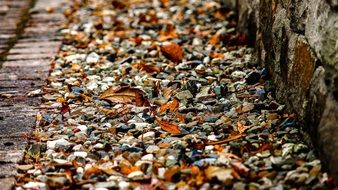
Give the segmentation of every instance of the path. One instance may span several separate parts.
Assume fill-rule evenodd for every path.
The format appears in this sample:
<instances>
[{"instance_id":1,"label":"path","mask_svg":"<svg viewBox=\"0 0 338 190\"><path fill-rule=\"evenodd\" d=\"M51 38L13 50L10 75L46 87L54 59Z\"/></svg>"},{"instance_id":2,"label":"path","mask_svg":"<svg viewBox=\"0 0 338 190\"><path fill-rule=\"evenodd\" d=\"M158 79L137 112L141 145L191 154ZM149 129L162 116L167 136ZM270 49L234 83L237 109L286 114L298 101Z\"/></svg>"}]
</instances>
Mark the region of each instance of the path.
<instances>
[{"instance_id":1,"label":"path","mask_svg":"<svg viewBox=\"0 0 338 190\"><path fill-rule=\"evenodd\" d=\"M53 59L61 44L60 39L56 33L60 26L60 22L64 19L63 15L57 12L49 13L45 10L47 6L53 7L50 3L50 1L44 0L35 1L31 0L5 0L0 2L0 101L0 169L0 189L5 190L14 185L14 178L17 174L16 164L22 162L24 157L24 152L27 147L28 137L33 130L35 123L35 116L38 110L38 106L41 102L39 98L33 96L29 96L29 93L40 88L45 85L45 81L48 75L51 60Z\"/></svg>"}]
</instances>

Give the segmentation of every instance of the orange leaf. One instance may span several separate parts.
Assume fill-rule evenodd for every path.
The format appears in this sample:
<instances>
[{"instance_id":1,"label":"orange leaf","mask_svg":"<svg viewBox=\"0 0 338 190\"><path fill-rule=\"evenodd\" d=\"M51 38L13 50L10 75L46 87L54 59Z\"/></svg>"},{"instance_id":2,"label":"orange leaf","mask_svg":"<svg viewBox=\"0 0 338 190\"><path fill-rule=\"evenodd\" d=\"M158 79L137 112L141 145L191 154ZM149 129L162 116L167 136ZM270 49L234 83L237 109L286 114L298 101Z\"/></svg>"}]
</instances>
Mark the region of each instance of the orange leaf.
<instances>
[{"instance_id":1,"label":"orange leaf","mask_svg":"<svg viewBox=\"0 0 338 190\"><path fill-rule=\"evenodd\" d=\"M103 173L101 170L96 167L93 166L91 167L85 171L84 175L83 176L84 179L89 179L90 176L94 174L95 174L99 175Z\"/></svg>"},{"instance_id":2,"label":"orange leaf","mask_svg":"<svg viewBox=\"0 0 338 190\"><path fill-rule=\"evenodd\" d=\"M156 119L156 120L159 124L160 126L163 130L168 132L172 134L180 134L180 130L177 125L169 123L169 122L158 120L160 119Z\"/></svg>"},{"instance_id":3,"label":"orange leaf","mask_svg":"<svg viewBox=\"0 0 338 190\"><path fill-rule=\"evenodd\" d=\"M215 52L212 52L208 55L212 58L224 58L224 54Z\"/></svg>"},{"instance_id":4,"label":"orange leaf","mask_svg":"<svg viewBox=\"0 0 338 190\"><path fill-rule=\"evenodd\" d=\"M115 89L112 88L112 87L103 92L103 93L100 97L100 99L105 100L112 102L123 103L129 103L136 102L134 103L138 106L142 106L145 102L144 95L145 93L141 90L136 88L128 87L122 87Z\"/></svg>"},{"instance_id":5,"label":"orange leaf","mask_svg":"<svg viewBox=\"0 0 338 190\"><path fill-rule=\"evenodd\" d=\"M237 128L240 134L244 133L249 127L244 125L238 121L237 124Z\"/></svg>"},{"instance_id":6,"label":"orange leaf","mask_svg":"<svg viewBox=\"0 0 338 190\"><path fill-rule=\"evenodd\" d=\"M180 170L180 169L178 165L176 165L172 167L167 169L164 174L164 179L168 182L172 181L173 179L174 181L173 176L181 171Z\"/></svg>"},{"instance_id":7,"label":"orange leaf","mask_svg":"<svg viewBox=\"0 0 338 190\"><path fill-rule=\"evenodd\" d=\"M160 68L155 65L142 63L137 63L139 64L135 64L134 67L139 70L142 71L144 71L148 73L159 73L161 71Z\"/></svg>"},{"instance_id":8,"label":"orange leaf","mask_svg":"<svg viewBox=\"0 0 338 190\"><path fill-rule=\"evenodd\" d=\"M177 110L179 106L179 102L178 99L174 98L172 101L168 102L165 104L164 104L160 107L160 111L161 113L166 112L169 108L170 112L173 112Z\"/></svg>"},{"instance_id":9,"label":"orange leaf","mask_svg":"<svg viewBox=\"0 0 338 190\"><path fill-rule=\"evenodd\" d=\"M178 63L182 62L183 56L183 51L181 47L178 44L174 43L172 44L171 44L163 46L160 48L163 55L168 59L174 62L174 63Z\"/></svg>"},{"instance_id":10,"label":"orange leaf","mask_svg":"<svg viewBox=\"0 0 338 190\"><path fill-rule=\"evenodd\" d=\"M181 123L185 123L185 119L184 115L180 114L177 113L176 116L177 120Z\"/></svg>"},{"instance_id":11,"label":"orange leaf","mask_svg":"<svg viewBox=\"0 0 338 190\"><path fill-rule=\"evenodd\" d=\"M175 26L171 24L167 25L166 26L166 27L159 32L159 36L158 40L161 41L165 41L171 39L177 38L178 36L175 29Z\"/></svg>"},{"instance_id":12,"label":"orange leaf","mask_svg":"<svg viewBox=\"0 0 338 190\"><path fill-rule=\"evenodd\" d=\"M210 141L206 143L209 145L214 145L221 144L234 140L241 138L243 136L240 134L237 134L233 135L229 137L222 140L216 141Z\"/></svg>"},{"instance_id":13,"label":"orange leaf","mask_svg":"<svg viewBox=\"0 0 338 190\"><path fill-rule=\"evenodd\" d=\"M220 40L220 35L216 34L212 36L211 37L208 42L208 43L212 45L216 45Z\"/></svg>"}]
</instances>

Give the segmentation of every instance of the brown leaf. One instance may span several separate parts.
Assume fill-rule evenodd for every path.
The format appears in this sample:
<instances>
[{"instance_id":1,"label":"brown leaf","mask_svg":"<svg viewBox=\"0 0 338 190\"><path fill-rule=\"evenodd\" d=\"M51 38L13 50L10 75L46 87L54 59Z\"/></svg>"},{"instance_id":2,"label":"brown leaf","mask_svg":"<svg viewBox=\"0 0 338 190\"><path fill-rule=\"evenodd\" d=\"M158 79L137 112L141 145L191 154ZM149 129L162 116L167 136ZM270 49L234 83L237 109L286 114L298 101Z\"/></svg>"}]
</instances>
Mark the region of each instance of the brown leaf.
<instances>
[{"instance_id":1,"label":"brown leaf","mask_svg":"<svg viewBox=\"0 0 338 190\"><path fill-rule=\"evenodd\" d=\"M183 114L181 114L177 113L176 116L177 120L181 123L185 123L185 118Z\"/></svg>"},{"instance_id":2,"label":"brown leaf","mask_svg":"<svg viewBox=\"0 0 338 190\"><path fill-rule=\"evenodd\" d=\"M100 97L100 99L105 100L112 102L121 103L132 103L134 102L137 106L141 106L145 104L144 92L141 90L136 88L128 87L122 87L115 89L112 88L112 87L103 92L103 93Z\"/></svg>"},{"instance_id":3,"label":"brown leaf","mask_svg":"<svg viewBox=\"0 0 338 190\"><path fill-rule=\"evenodd\" d=\"M241 135L243 133L250 127L244 125L240 122L238 120L237 125L237 129Z\"/></svg>"},{"instance_id":4,"label":"brown leaf","mask_svg":"<svg viewBox=\"0 0 338 190\"><path fill-rule=\"evenodd\" d=\"M215 44L219 43L220 39L220 35L216 34L212 36L211 37L208 42L208 43L212 45L217 45Z\"/></svg>"},{"instance_id":5,"label":"brown leaf","mask_svg":"<svg viewBox=\"0 0 338 190\"><path fill-rule=\"evenodd\" d=\"M176 32L175 26L171 24L167 24L169 25L165 25L167 26L165 27L159 32L159 36L158 40L160 41L164 41L172 39L179 37L178 36Z\"/></svg>"},{"instance_id":6,"label":"brown leaf","mask_svg":"<svg viewBox=\"0 0 338 190\"><path fill-rule=\"evenodd\" d=\"M99 169L97 167L91 166L93 167L88 168L85 172L83 176L84 179L89 179L91 175L96 174L96 175L100 175L104 173Z\"/></svg>"},{"instance_id":7,"label":"brown leaf","mask_svg":"<svg viewBox=\"0 0 338 190\"><path fill-rule=\"evenodd\" d=\"M164 177L165 181L169 182L173 181L177 180L172 178L176 175L174 174L176 174L180 172L180 167L177 165L176 165L172 167L167 169L164 174Z\"/></svg>"},{"instance_id":8,"label":"brown leaf","mask_svg":"<svg viewBox=\"0 0 338 190\"><path fill-rule=\"evenodd\" d=\"M172 44L171 44L163 46L160 48L163 55L168 59L174 62L174 63L178 63L182 62L183 56L183 51L181 47L178 44L174 43Z\"/></svg>"},{"instance_id":9,"label":"brown leaf","mask_svg":"<svg viewBox=\"0 0 338 190\"><path fill-rule=\"evenodd\" d=\"M169 122L158 120L160 119L156 119L156 120L159 124L160 126L163 130L168 132L172 134L180 134L180 130L177 125L169 123Z\"/></svg>"},{"instance_id":10,"label":"brown leaf","mask_svg":"<svg viewBox=\"0 0 338 190\"><path fill-rule=\"evenodd\" d=\"M212 52L208 55L212 58L224 58L224 54L215 52Z\"/></svg>"},{"instance_id":11,"label":"brown leaf","mask_svg":"<svg viewBox=\"0 0 338 190\"><path fill-rule=\"evenodd\" d=\"M211 141L207 142L208 145L212 145L221 144L234 140L241 138L243 136L240 134L234 134L236 135L231 135L231 136L222 140L216 141Z\"/></svg>"},{"instance_id":12,"label":"brown leaf","mask_svg":"<svg viewBox=\"0 0 338 190\"><path fill-rule=\"evenodd\" d=\"M164 104L160 107L160 111L161 113L165 112L169 109L170 112L173 112L177 110L179 106L179 102L178 99L174 98L172 101L168 102L165 104Z\"/></svg>"},{"instance_id":13,"label":"brown leaf","mask_svg":"<svg viewBox=\"0 0 338 190\"><path fill-rule=\"evenodd\" d=\"M135 64L134 67L139 70L142 71L144 71L148 73L159 73L161 71L160 68L155 65L150 64L146 64L142 62L142 63Z\"/></svg>"}]
</instances>

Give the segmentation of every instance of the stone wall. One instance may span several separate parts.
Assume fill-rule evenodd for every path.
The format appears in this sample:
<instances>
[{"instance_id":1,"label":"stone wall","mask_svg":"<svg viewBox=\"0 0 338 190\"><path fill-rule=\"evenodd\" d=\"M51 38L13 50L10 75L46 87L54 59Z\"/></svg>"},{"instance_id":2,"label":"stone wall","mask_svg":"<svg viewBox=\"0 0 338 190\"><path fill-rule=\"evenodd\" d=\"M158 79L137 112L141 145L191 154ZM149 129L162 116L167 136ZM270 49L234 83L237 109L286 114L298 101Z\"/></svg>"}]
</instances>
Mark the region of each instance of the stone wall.
<instances>
[{"instance_id":1,"label":"stone wall","mask_svg":"<svg viewBox=\"0 0 338 190\"><path fill-rule=\"evenodd\" d=\"M325 167L327 168L334 177L338 185L338 0L332 0L225 0L225 5L237 11L239 22L238 28L250 36L254 38L258 61L266 66L269 70L273 80L276 85L276 97L287 106L289 110L298 114L300 121L311 136Z\"/></svg>"}]
</instances>

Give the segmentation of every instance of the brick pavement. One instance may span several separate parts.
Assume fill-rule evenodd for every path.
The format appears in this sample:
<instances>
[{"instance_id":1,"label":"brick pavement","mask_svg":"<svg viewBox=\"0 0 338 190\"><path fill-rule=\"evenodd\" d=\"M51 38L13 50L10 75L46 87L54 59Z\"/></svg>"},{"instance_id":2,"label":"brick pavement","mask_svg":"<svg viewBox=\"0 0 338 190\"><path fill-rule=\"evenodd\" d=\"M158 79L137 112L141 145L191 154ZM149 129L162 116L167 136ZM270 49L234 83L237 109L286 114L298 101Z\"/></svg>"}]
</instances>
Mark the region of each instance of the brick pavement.
<instances>
[{"instance_id":1,"label":"brick pavement","mask_svg":"<svg viewBox=\"0 0 338 190\"><path fill-rule=\"evenodd\" d=\"M28 145L27 139L23 138L26 134L32 132L35 124L35 116L38 111L37 105L41 102L38 97L27 97L27 93L34 90L39 89L44 85L50 69L50 63L57 52L61 43L57 31L64 20L60 6L64 1L37 0L34 5L32 0L4 0L0 2L0 105L0 189L3 190L11 189L15 183L16 167L23 159L25 150ZM46 9L50 6L54 7L55 11L49 14Z\"/></svg>"}]
</instances>

